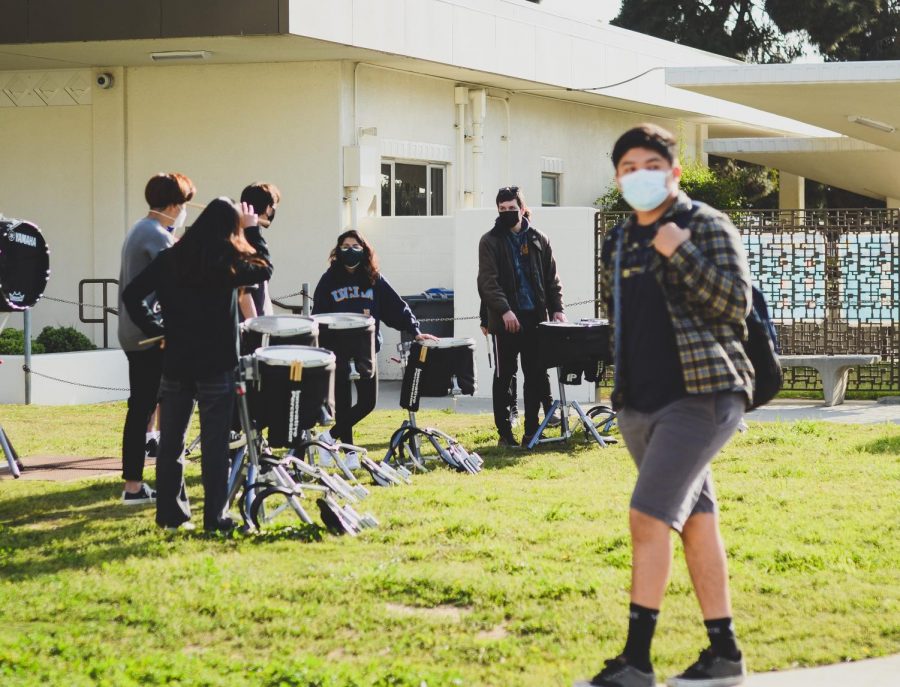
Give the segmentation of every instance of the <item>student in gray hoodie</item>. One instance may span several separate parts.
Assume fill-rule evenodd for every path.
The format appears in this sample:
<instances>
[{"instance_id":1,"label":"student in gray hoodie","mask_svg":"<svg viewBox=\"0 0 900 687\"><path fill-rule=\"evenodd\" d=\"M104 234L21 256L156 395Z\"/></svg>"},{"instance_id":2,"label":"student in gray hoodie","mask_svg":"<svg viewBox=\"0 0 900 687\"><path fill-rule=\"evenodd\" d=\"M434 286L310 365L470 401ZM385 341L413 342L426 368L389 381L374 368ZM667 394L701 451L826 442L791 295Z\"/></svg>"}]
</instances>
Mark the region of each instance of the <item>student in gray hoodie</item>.
<instances>
[{"instance_id":1,"label":"student in gray hoodie","mask_svg":"<svg viewBox=\"0 0 900 687\"><path fill-rule=\"evenodd\" d=\"M174 245L174 230L184 226L187 202L192 199L196 191L193 183L187 176L177 173L158 173L150 179L145 188L145 198L149 206L149 213L133 225L127 234L122 248L118 305L119 319L118 336L120 344L128 359L130 392L123 434L122 454L124 487L122 502L128 506L155 503L155 493L143 480L147 441L146 428L156 408L162 368L162 350L159 343L140 344L147 337L133 321L122 301L122 293L131 281L146 268L159 252Z\"/></svg>"}]
</instances>

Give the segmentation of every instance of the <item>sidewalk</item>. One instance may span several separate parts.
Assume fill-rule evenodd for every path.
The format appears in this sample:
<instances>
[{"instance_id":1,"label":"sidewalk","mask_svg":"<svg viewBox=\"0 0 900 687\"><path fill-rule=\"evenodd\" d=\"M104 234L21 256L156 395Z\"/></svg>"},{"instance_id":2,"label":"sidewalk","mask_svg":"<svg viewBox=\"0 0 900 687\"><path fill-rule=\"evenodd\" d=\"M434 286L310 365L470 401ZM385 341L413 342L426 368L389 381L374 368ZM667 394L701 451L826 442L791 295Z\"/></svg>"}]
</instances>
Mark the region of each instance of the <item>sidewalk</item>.
<instances>
[{"instance_id":1,"label":"sidewalk","mask_svg":"<svg viewBox=\"0 0 900 687\"><path fill-rule=\"evenodd\" d=\"M900 683L900 654L890 657L804 669L754 674L750 675L745 683L746 687L898 687Z\"/></svg>"},{"instance_id":2,"label":"sidewalk","mask_svg":"<svg viewBox=\"0 0 900 687\"><path fill-rule=\"evenodd\" d=\"M849 401L839 406L825 407L822 400L777 399L766 406L749 413L746 418L748 422L758 422L812 420L858 424L867 424L889 422L900 424L900 405L880 404L874 401ZM420 404L421 410L439 410L451 408L460 413L472 414L493 412L490 397L478 397L460 396L455 398L422 398ZM399 410L400 381L392 380L382 380L379 385L378 410ZM608 404L609 400L605 398L604 403Z\"/></svg>"}]
</instances>

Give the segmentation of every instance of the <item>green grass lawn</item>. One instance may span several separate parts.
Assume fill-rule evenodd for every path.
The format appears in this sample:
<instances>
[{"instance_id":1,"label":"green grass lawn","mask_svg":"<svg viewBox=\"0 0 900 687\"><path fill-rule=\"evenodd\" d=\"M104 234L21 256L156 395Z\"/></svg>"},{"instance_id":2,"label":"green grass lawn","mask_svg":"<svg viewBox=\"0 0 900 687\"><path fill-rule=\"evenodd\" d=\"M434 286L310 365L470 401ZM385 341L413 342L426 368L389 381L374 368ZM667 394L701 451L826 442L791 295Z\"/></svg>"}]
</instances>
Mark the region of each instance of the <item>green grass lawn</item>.
<instances>
[{"instance_id":1,"label":"green grass lawn","mask_svg":"<svg viewBox=\"0 0 900 687\"><path fill-rule=\"evenodd\" d=\"M123 509L118 480L104 479L57 484L6 480L0 483L0 685L316 685L320 686L567 685L576 677L590 675L623 646L631 563L626 511L635 471L624 448L577 447L528 453L495 450L489 417L422 412L419 420L456 434L486 458L486 471L473 477L438 468L404 488L373 489L364 507L381 520L381 527L354 538L338 538L292 521L260 535L233 538L163 534L154 527L152 509ZM754 424L728 446L714 465L729 553L737 629L752 672L859 659L900 652L900 425L860 426L799 422L791 424ZM117 455L124 404L68 408L2 407L0 420L22 454ZM706 639L680 551L652 650L660 679L692 662ZM357 440L380 455L401 413L377 412L363 424ZM188 472L196 520L202 495L196 464Z\"/></svg>"}]
</instances>

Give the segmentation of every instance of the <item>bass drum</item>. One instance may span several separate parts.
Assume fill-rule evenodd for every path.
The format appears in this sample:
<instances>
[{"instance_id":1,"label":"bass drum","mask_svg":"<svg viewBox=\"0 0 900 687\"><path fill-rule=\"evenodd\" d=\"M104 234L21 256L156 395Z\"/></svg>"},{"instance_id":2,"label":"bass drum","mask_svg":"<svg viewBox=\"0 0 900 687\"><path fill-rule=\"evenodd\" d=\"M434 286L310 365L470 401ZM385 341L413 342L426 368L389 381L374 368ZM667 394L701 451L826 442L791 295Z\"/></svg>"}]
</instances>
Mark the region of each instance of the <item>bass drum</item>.
<instances>
[{"instance_id":1,"label":"bass drum","mask_svg":"<svg viewBox=\"0 0 900 687\"><path fill-rule=\"evenodd\" d=\"M0 312L22 311L35 305L42 296L50 275L49 260L49 249L38 227L30 222L12 219L0 219Z\"/></svg>"}]
</instances>

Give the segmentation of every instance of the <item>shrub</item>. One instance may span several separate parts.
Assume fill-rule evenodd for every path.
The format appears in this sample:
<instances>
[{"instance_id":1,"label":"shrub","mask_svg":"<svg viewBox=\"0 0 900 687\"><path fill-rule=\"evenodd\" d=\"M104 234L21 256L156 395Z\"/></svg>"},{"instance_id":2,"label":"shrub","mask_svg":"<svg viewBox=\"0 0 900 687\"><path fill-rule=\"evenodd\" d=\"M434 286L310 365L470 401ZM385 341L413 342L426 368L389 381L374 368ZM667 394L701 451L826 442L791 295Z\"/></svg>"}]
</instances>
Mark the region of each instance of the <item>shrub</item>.
<instances>
[{"instance_id":1,"label":"shrub","mask_svg":"<svg viewBox=\"0 0 900 687\"><path fill-rule=\"evenodd\" d=\"M11 355L24 355L24 332L20 330L8 328L0 332L0 354ZM44 345L36 341L32 341L32 353L36 354L45 352Z\"/></svg>"},{"instance_id":2,"label":"shrub","mask_svg":"<svg viewBox=\"0 0 900 687\"><path fill-rule=\"evenodd\" d=\"M47 353L54 353L92 350L97 347L83 334L72 327L54 327L48 326L43 329L35 341L41 344Z\"/></svg>"}]
</instances>

